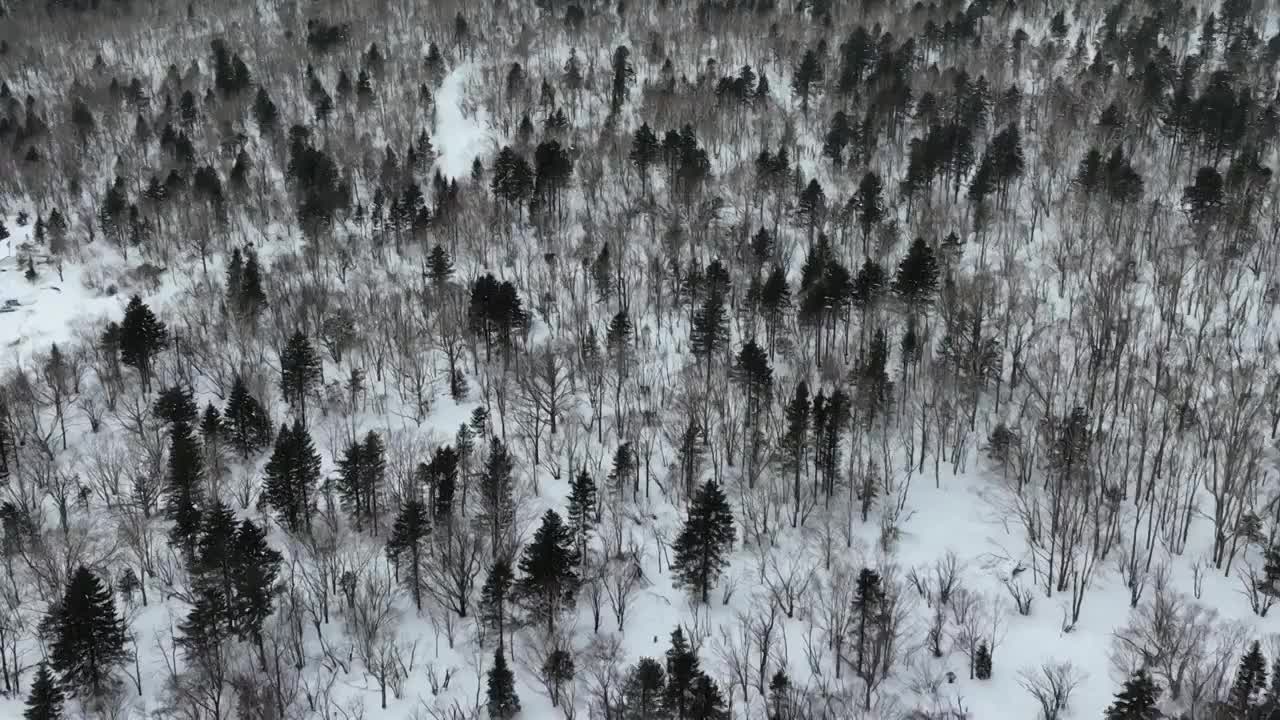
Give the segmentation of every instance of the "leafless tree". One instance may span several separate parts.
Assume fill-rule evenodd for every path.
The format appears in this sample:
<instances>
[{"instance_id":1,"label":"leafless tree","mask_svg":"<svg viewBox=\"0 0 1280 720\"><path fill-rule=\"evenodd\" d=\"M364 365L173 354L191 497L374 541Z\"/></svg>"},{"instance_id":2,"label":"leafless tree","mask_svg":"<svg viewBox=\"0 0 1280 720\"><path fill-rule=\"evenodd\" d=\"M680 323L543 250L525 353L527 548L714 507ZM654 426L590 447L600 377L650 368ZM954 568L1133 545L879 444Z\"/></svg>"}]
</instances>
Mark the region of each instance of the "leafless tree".
<instances>
[{"instance_id":1,"label":"leafless tree","mask_svg":"<svg viewBox=\"0 0 1280 720\"><path fill-rule=\"evenodd\" d=\"M1037 702L1040 707L1040 720L1058 720L1063 717L1068 708L1071 695L1088 676L1075 668L1070 662L1059 662L1053 661L1044 663L1037 669L1025 669L1019 672L1019 683Z\"/></svg>"}]
</instances>

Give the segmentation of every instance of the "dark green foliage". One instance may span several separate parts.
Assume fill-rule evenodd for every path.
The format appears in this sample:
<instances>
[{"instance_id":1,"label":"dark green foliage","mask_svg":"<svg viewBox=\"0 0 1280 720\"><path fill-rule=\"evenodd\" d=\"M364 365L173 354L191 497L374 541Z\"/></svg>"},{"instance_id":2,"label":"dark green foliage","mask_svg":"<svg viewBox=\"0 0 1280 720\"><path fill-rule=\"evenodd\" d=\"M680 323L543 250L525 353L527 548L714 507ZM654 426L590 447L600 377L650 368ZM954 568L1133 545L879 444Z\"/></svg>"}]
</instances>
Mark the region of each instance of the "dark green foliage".
<instances>
[{"instance_id":1,"label":"dark green foliage","mask_svg":"<svg viewBox=\"0 0 1280 720\"><path fill-rule=\"evenodd\" d=\"M428 465L428 475L430 483L431 501L430 510L437 520L447 518L453 513L461 456L451 445L437 448L431 461Z\"/></svg>"},{"instance_id":2,"label":"dark green foliage","mask_svg":"<svg viewBox=\"0 0 1280 720\"><path fill-rule=\"evenodd\" d=\"M1202 167L1197 172L1194 184L1183 189L1182 203L1185 210L1195 223L1206 223L1216 219L1223 204L1223 196L1224 184L1222 175L1213 167Z\"/></svg>"},{"instance_id":3,"label":"dark green foliage","mask_svg":"<svg viewBox=\"0 0 1280 720\"><path fill-rule=\"evenodd\" d=\"M479 480L478 499L479 506L476 520L488 543L495 558L510 552L511 534L515 518L512 471L512 461L504 444L496 437L491 439L489 453Z\"/></svg>"},{"instance_id":4,"label":"dark green foliage","mask_svg":"<svg viewBox=\"0 0 1280 720\"><path fill-rule=\"evenodd\" d=\"M562 687L573 680L576 670L572 654L566 649L557 647L549 653L540 669L544 683L551 688L551 698L553 707L560 706Z\"/></svg>"},{"instance_id":5,"label":"dark green foliage","mask_svg":"<svg viewBox=\"0 0 1280 720\"><path fill-rule=\"evenodd\" d=\"M661 662L649 657L643 657L628 670L622 690L624 701L624 720L652 720L664 716L659 714L663 711L663 695L666 685L666 675Z\"/></svg>"},{"instance_id":6,"label":"dark green foliage","mask_svg":"<svg viewBox=\"0 0 1280 720\"><path fill-rule=\"evenodd\" d=\"M723 492L715 481L709 480L700 487L691 504L685 524L673 545L674 556L671 565L672 572L680 584L690 589L704 604L709 602L709 590L729 563L727 555L736 537L733 513Z\"/></svg>"},{"instance_id":7,"label":"dark green foliage","mask_svg":"<svg viewBox=\"0 0 1280 720\"><path fill-rule=\"evenodd\" d=\"M369 431L362 442L353 442L348 446L339 462L338 489L345 507L354 519L357 531L361 531L366 524L377 534L380 511L380 498L383 492L386 464L383 442L377 432Z\"/></svg>"},{"instance_id":8,"label":"dark green foliage","mask_svg":"<svg viewBox=\"0 0 1280 720\"><path fill-rule=\"evenodd\" d=\"M575 569L578 563L573 530L564 524L559 514L549 509L543 516L541 523L532 540L523 550L519 563L520 576L516 586L516 592L522 604L530 614L532 622L545 623L549 637L554 631L559 614L573 608L580 581Z\"/></svg>"},{"instance_id":9,"label":"dark green foliage","mask_svg":"<svg viewBox=\"0 0 1280 720\"><path fill-rule=\"evenodd\" d=\"M49 660L50 666L60 674L67 690L89 697L102 697L112 684L115 668L131 657L125 648L126 637L123 619L118 615L110 590L86 567L80 565L69 582L54 620L54 638Z\"/></svg>"},{"instance_id":10,"label":"dark green foliage","mask_svg":"<svg viewBox=\"0 0 1280 720\"><path fill-rule=\"evenodd\" d=\"M168 332L164 323L158 320L150 308L135 294L126 308L124 317L119 326L118 344L121 362L125 365L137 369L142 380L144 391L149 391L154 357L168 345Z\"/></svg>"},{"instance_id":11,"label":"dark green foliage","mask_svg":"<svg viewBox=\"0 0 1280 720\"><path fill-rule=\"evenodd\" d=\"M612 76L610 99L610 112L615 115L619 112L624 102L628 99L631 87L635 81L635 72L630 61L630 50L625 46L619 46L614 51L611 64Z\"/></svg>"},{"instance_id":12,"label":"dark green foliage","mask_svg":"<svg viewBox=\"0 0 1280 720\"><path fill-rule=\"evenodd\" d=\"M505 647L506 635L509 629L509 612L508 607L512 599L514 576L510 561L500 556L492 563L485 582L481 590L481 596L478 607L479 621L482 625L496 632L499 650Z\"/></svg>"},{"instance_id":13,"label":"dark green foliage","mask_svg":"<svg viewBox=\"0 0 1280 720\"><path fill-rule=\"evenodd\" d=\"M520 702L515 689L514 676L508 665L501 648L495 652L493 665L488 672L487 681L486 707L491 720L509 720L520 712Z\"/></svg>"},{"instance_id":14,"label":"dark green foliage","mask_svg":"<svg viewBox=\"0 0 1280 720\"><path fill-rule=\"evenodd\" d=\"M921 238L917 238L911 246L907 256L900 263L893 287L894 292L913 314L928 308L933 302L937 289L940 271L933 249Z\"/></svg>"},{"instance_id":15,"label":"dark green foliage","mask_svg":"<svg viewBox=\"0 0 1280 720\"><path fill-rule=\"evenodd\" d=\"M24 720L61 720L64 701L63 693L57 682L49 671L47 663L41 662L37 668L35 676L23 715Z\"/></svg>"},{"instance_id":16,"label":"dark green foliage","mask_svg":"<svg viewBox=\"0 0 1280 720\"><path fill-rule=\"evenodd\" d=\"M585 557L587 544L597 520L597 489L594 481L584 468L572 479L567 511L567 521L573 535L576 553L580 559Z\"/></svg>"},{"instance_id":17,"label":"dark green foliage","mask_svg":"<svg viewBox=\"0 0 1280 720\"><path fill-rule=\"evenodd\" d=\"M392 532L387 545L387 554L397 564L402 581L409 589L418 610L422 608L422 597L424 564L427 560L427 550L425 542L430 532L430 520L427 508L421 500L415 496L408 499L403 503L393 525Z\"/></svg>"},{"instance_id":18,"label":"dark green foliage","mask_svg":"<svg viewBox=\"0 0 1280 720\"><path fill-rule=\"evenodd\" d=\"M855 672L861 674L866 663L866 659L881 609L886 600L885 592L879 573L869 568L863 568L857 576L854 599L852 605L855 616L853 620L854 630Z\"/></svg>"},{"instance_id":19,"label":"dark green foliage","mask_svg":"<svg viewBox=\"0 0 1280 720\"><path fill-rule=\"evenodd\" d=\"M428 259L428 275L436 286L443 286L454 273L454 266L452 260L447 252L438 242L432 249Z\"/></svg>"},{"instance_id":20,"label":"dark green foliage","mask_svg":"<svg viewBox=\"0 0 1280 720\"><path fill-rule=\"evenodd\" d=\"M315 451L309 432L299 420L295 420L292 426L282 425L278 435L272 455L265 468L265 480L260 502L273 510L288 530L295 533L303 530L310 531L313 500L320 473L321 458Z\"/></svg>"},{"instance_id":21,"label":"dark green foliage","mask_svg":"<svg viewBox=\"0 0 1280 720\"><path fill-rule=\"evenodd\" d=\"M1234 717L1243 720L1254 717L1253 713L1257 711L1263 702L1263 697L1267 687L1267 669L1266 660L1260 649L1260 643L1255 640L1243 656L1237 669L1236 676L1228 695L1228 704Z\"/></svg>"},{"instance_id":22,"label":"dark green foliage","mask_svg":"<svg viewBox=\"0 0 1280 720\"><path fill-rule=\"evenodd\" d=\"M499 282L492 274L484 274L472 283L468 312L468 320L471 331L485 340L486 361L491 360L491 351L495 344L504 351L504 357L508 357L515 339L528 325L529 319L524 309L518 293L510 281Z\"/></svg>"},{"instance_id":23,"label":"dark green foliage","mask_svg":"<svg viewBox=\"0 0 1280 720\"><path fill-rule=\"evenodd\" d=\"M299 422L305 423L306 397L320 382L322 375L322 367L320 358L304 333L296 330L289 340L280 356L281 368L280 388L287 402L295 408Z\"/></svg>"},{"instance_id":24,"label":"dark green foliage","mask_svg":"<svg viewBox=\"0 0 1280 720\"><path fill-rule=\"evenodd\" d=\"M243 459L247 459L251 453L256 452L272 441L272 431L270 419L261 405L249 392L242 378L237 375L234 379L232 388L223 413L225 431L232 445L240 454Z\"/></svg>"},{"instance_id":25,"label":"dark green foliage","mask_svg":"<svg viewBox=\"0 0 1280 720\"><path fill-rule=\"evenodd\" d=\"M1156 720L1163 717L1156 704L1162 690L1145 670L1138 670L1126 681L1121 691L1115 695L1115 701L1105 710L1104 720Z\"/></svg>"},{"instance_id":26,"label":"dark green foliage","mask_svg":"<svg viewBox=\"0 0 1280 720\"><path fill-rule=\"evenodd\" d=\"M974 671L975 677L979 680L989 680L992 675L992 655L987 643L983 640L979 645L975 655L974 664Z\"/></svg>"},{"instance_id":27,"label":"dark green foliage","mask_svg":"<svg viewBox=\"0 0 1280 720\"><path fill-rule=\"evenodd\" d=\"M794 72L791 85L793 93L799 96L804 114L808 113L810 99L816 87L820 85L825 77L824 69L817 53L812 49L806 50Z\"/></svg>"}]
</instances>

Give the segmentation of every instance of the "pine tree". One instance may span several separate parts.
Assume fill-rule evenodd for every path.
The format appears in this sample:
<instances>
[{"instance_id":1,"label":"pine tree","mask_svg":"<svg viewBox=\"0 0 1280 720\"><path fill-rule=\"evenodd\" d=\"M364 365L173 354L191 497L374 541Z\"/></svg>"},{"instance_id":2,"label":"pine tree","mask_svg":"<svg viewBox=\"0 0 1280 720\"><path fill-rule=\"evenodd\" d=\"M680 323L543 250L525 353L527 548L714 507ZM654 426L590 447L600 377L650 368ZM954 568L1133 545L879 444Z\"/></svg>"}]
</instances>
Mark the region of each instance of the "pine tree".
<instances>
[{"instance_id":1,"label":"pine tree","mask_svg":"<svg viewBox=\"0 0 1280 720\"><path fill-rule=\"evenodd\" d=\"M534 622L545 622L548 636L553 635L558 615L574 606L580 580L575 569L578 563L572 529L564 525L560 515L553 510L549 510L543 515L541 523L532 540L523 550L519 563L520 577L516 585L516 593Z\"/></svg>"},{"instance_id":2,"label":"pine tree","mask_svg":"<svg viewBox=\"0 0 1280 720\"><path fill-rule=\"evenodd\" d=\"M296 409L298 418L305 424L306 410L306 397L320 382L322 374L321 361L305 334L298 330L292 335L280 357L281 367L281 376L280 387L287 402Z\"/></svg>"},{"instance_id":3,"label":"pine tree","mask_svg":"<svg viewBox=\"0 0 1280 720\"><path fill-rule=\"evenodd\" d=\"M454 265L448 253L438 242L431 250L428 260L428 276L437 287L442 287L454 273Z\"/></svg>"},{"instance_id":4,"label":"pine tree","mask_svg":"<svg viewBox=\"0 0 1280 720\"><path fill-rule=\"evenodd\" d=\"M387 545L387 552L397 566L403 583L409 588L417 610L421 611L424 574L424 564L427 560L428 549L425 542L430 532L430 520L426 507L418 497L412 496L403 503L393 525L392 532Z\"/></svg>"},{"instance_id":5,"label":"pine tree","mask_svg":"<svg viewBox=\"0 0 1280 720\"><path fill-rule=\"evenodd\" d=\"M450 446L444 446L437 449L428 467L431 480L432 504L431 512L437 520L449 517L453 512L461 458L459 452Z\"/></svg>"},{"instance_id":6,"label":"pine tree","mask_svg":"<svg viewBox=\"0 0 1280 720\"><path fill-rule=\"evenodd\" d=\"M988 644L983 640L979 645L976 652L974 663L974 673L976 678L980 680L989 680L992 675L992 656Z\"/></svg>"},{"instance_id":7,"label":"pine tree","mask_svg":"<svg viewBox=\"0 0 1280 720\"><path fill-rule=\"evenodd\" d=\"M245 264L235 307L238 317L251 323L256 323L258 317L267 306L267 300L262 285L261 269L256 251L249 249L245 254Z\"/></svg>"},{"instance_id":8,"label":"pine tree","mask_svg":"<svg viewBox=\"0 0 1280 720\"><path fill-rule=\"evenodd\" d=\"M549 653L540 669L543 681L551 690L551 698L553 707L559 706L561 698L561 687L573 681L576 670L572 654L567 650L559 646Z\"/></svg>"},{"instance_id":9,"label":"pine tree","mask_svg":"<svg viewBox=\"0 0 1280 720\"><path fill-rule=\"evenodd\" d=\"M248 391L242 377L236 375L223 414L224 424L229 440L241 455L242 459L248 459L250 454L259 450L272 441L272 430L270 421L261 405Z\"/></svg>"},{"instance_id":10,"label":"pine tree","mask_svg":"<svg viewBox=\"0 0 1280 720\"><path fill-rule=\"evenodd\" d=\"M486 706L491 720L509 720L520 712L520 702L515 689L514 676L507 663L502 650L498 649L495 653L493 665L487 674L487 697Z\"/></svg>"},{"instance_id":11,"label":"pine tree","mask_svg":"<svg viewBox=\"0 0 1280 720\"><path fill-rule=\"evenodd\" d=\"M709 602L709 590L728 563L727 555L736 537L733 514L724 494L715 480L708 480L699 489L692 502L687 519L673 546L674 554L671 568L679 583L691 589L705 604Z\"/></svg>"},{"instance_id":12,"label":"pine tree","mask_svg":"<svg viewBox=\"0 0 1280 720\"><path fill-rule=\"evenodd\" d=\"M158 320L152 311L138 296L134 294L126 308L124 317L119 326L119 347L121 362L125 365L138 370L145 392L149 392L152 372L152 363L154 356L168 345L168 333L165 324Z\"/></svg>"},{"instance_id":13,"label":"pine tree","mask_svg":"<svg viewBox=\"0 0 1280 720\"><path fill-rule=\"evenodd\" d=\"M512 475L512 461L504 445L496 438L492 438L489 453L480 480L478 501L480 505L477 520L489 543L494 558L508 553L511 540L510 535L515 516Z\"/></svg>"},{"instance_id":14,"label":"pine tree","mask_svg":"<svg viewBox=\"0 0 1280 720\"><path fill-rule=\"evenodd\" d=\"M767 720L786 720L793 716L791 682L784 670L779 668L771 678L769 686Z\"/></svg>"},{"instance_id":15,"label":"pine tree","mask_svg":"<svg viewBox=\"0 0 1280 720\"><path fill-rule=\"evenodd\" d=\"M661 708L666 717L681 719L690 718L689 710L693 702L693 691L698 678L703 676L698 656L689 646L681 629L677 627L671 634L671 645L665 655L667 682L662 695Z\"/></svg>"},{"instance_id":16,"label":"pine tree","mask_svg":"<svg viewBox=\"0 0 1280 720\"><path fill-rule=\"evenodd\" d=\"M809 102L815 86L821 83L824 79L824 69L816 52L812 49L807 49L794 73L791 86L794 93L800 97L803 113L807 116L809 108Z\"/></svg>"},{"instance_id":17,"label":"pine tree","mask_svg":"<svg viewBox=\"0 0 1280 720\"><path fill-rule=\"evenodd\" d=\"M179 547L189 550L197 530L200 517L199 507L203 497L204 453L190 423L195 414L195 407L188 391L183 398L187 407L181 411L157 408L157 415L171 418L170 433L170 449L167 464L165 488L167 515L175 522L170 536Z\"/></svg>"},{"instance_id":18,"label":"pine tree","mask_svg":"<svg viewBox=\"0 0 1280 720\"><path fill-rule=\"evenodd\" d=\"M793 496L792 527L798 527L801 504L801 473L805 466L805 450L808 445L811 409L807 383L802 380L798 385L786 411L786 430L781 440L786 466L793 481Z\"/></svg>"},{"instance_id":19,"label":"pine tree","mask_svg":"<svg viewBox=\"0 0 1280 720\"><path fill-rule=\"evenodd\" d=\"M586 547L596 522L597 490L595 482L584 467L572 480L567 510L567 521L574 538L575 551L580 561L586 557Z\"/></svg>"},{"instance_id":20,"label":"pine tree","mask_svg":"<svg viewBox=\"0 0 1280 720\"><path fill-rule=\"evenodd\" d=\"M1140 669L1125 682L1121 691L1115 695L1115 700L1105 711L1105 720L1156 720L1162 716L1156 704L1162 690L1152 679L1145 669Z\"/></svg>"},{"instance_id":21,"label":"pine tree","mask_svg":"<svg viewBox=\"0 0 1280 720\"><path fill-rule=\"evenodd\" d=\"M694 682L690 695L690 702L688 710L690 720L730 720L730 715L722 693L713 680L703 673Z\"/></svg>"},{"instance_id":22,"label":"pine tree","mask_svg":"<svg viewBox=\"0 0 1280 720\"><path fill-rule=\"evenodd\" d=\"M353 442L347 448L338 464L339 468L338 488L345 506L355 520L357 532L361 530L365 522L369 523L373 532L377 534L379 512L378 499L381 494L385 473L385 455L382 441L376 432L370 431L362 442Z\"/></svg>"},{"instance_id":23,"label":"pine tree","mask_svg":"<svg viewBox=\"0 0 1280 720\"><path fill-rule=\"evenodd\" d=\"M867 171L860 182L855 197L858 224L862 232L864 255L868 252L870 233L879 223L883 219L885 211L882 198L883 184L879 175L872 171Z\"/></svg>"},{"instance_id":24,"label":"pine tree","mask_svg":"<svg viewBox=\"0 0 1280 720\"><path fill-rule=\"evenodd\" d=\"M102 697L112 682L114 668L131 657L125 649L126 634L123 619L118 615L110 590L86 567L80 565L70 580L54 621L55 635L50 657L50 666L61 674L64 684L72 691L92 697Z\"/></svg>"},{"instance_id":25,"label":"pine tree","mask_svg":"<svg viewBox=\"0 0 1280 720\"><path fill-rule=\"evenodd\" d=\"M508 606L511 600L514 576L510 562L506 558L498 557L492 564L482 589L479 604L479 622L486 627L495 631L497 635L499 652L505 648L506 635L508 631Z\"/></svg>"},{"instance_id":26,"label":"pine tree","mask_svg":"<svg viewBox=\"0 0 1280 720\"><path fill-rule=\"evenodd\" d=\"M237 309L241 292L244 267L243 254L239 247L233 249L227 265L225 285L226 285L226 303L233 311ZM157 179L153 176L153 182Z\"/></svg>"},{"instance_id":27,"label":"pine tree","mask_svg":"<svg viewBox=\"0 0 1280 720\"><path fill-rule=\"evenodd\" d=\"M911 246L907 256L900 262L893 290L913 314L917 313L926 308L932 303L936 292L939 276L938 264L932 249L922 238L917 238Z\"/></svg>"},{"instance_id":28,"label":"pine tree","mask_svg":"<svg viewBox=\"0 0 1280 720\"><path fill-rule=\"evenodd\" d=\"M38 666L31 690L26 702L26 708L23 715L24 720L61 720L64 701L63 692L50 672L46 662L41 662Z\"/></svg>"},{"instance_id":29,"label":"pine tree","mask_svg":"<svg viewBox=\"0 0 1280 720\"><path fill-rule=\"evenodd\" d=\"M319 480L321 460L315 450L309 433L300 420L295 419L293 426L281 425L272 455L265 468L265 479L261 502L272 509L291 532L310 531L313 499L315 488Z\"/></svg>"},{"instance_id":30,"label":"pine tree","mask_svg":"<svg viewBox=\"0 0 1280 720\"><path fill-rule=\"evenodd\" d=\"M267 543L265 530L246 518L237 528L232 545L232 596L229 602L229 608L234 617L237 636L244 640L250 640L262 650L262 626L273 611L276 583L282 563L282 555Z\"/></svg>"},{"instance_id":31,"label":"pine tree","mask_svg":"<svg viewBox=\"0 0 1280 720\"><path fill-rule=\"evenodd\" d=\"M852 604L855 615L855 670L859 675L863 672L865 665L865 658L874 631L874 627L885 599L885 595L880 574L869 568L863 568L858 575L855 586L855 596Z\"/></svg>"},{"instance_id":32,"label":"pine tree","mask_svg":"<svg viewBox=\"0 0 1280 720\"><path fill-rule=\"evenodd\" d=\"M1234 682L1228 696L1228 702L1234 717L1244 719L1252 717L1251 713L1261 704L1267 685L1267 670L1266 661L1261 651L1259 642L1255 640L1241 659Z\"/></svg>"},{"instance_id":33,"label":"pine tree","mask_svg":"<svg viewBox=\"0 0 1280 720\"><path fill-rule=\"evenodd\" d=\"M661 663L651 657L643 657L629 669L622 690L624 712L623 720L653 720L667 716L662 713L662 698L666 683L666 675Z\"/></svg>"},{"instance_id":34,"label":"pine tree","mask_svg":"<svg viewBox=\"0 0 1280 720\"><path fill-rule=\"evenodd\" d=\"M690 337L690 349L705 365L708 382L710 378L712 358L726 347L729 340L728 318L723 296L718 293L709 293L694 317Z\"/></svg>"}]
</instances>

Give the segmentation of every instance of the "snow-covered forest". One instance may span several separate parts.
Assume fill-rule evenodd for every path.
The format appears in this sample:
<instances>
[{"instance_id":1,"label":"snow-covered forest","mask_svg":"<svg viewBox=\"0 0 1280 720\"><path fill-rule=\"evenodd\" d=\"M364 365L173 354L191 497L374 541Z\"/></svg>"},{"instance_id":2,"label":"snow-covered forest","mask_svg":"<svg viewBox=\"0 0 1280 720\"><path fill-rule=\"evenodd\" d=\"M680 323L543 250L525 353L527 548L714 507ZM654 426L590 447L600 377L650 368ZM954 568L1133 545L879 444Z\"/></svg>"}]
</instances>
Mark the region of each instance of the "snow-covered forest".
<instances>
[{"instance_id":1,"label":"snow-covered forest","mask_svg":"<svg viewBox=\"0 0 1280 720\"><path fill-rule=\"evenodd\" d=\"M1280 9L1273 0L604 0L0 0L0 718L128 720L554 720L1276 720L1280 709L1280 180Z\"/></svg>"}]
</instances>

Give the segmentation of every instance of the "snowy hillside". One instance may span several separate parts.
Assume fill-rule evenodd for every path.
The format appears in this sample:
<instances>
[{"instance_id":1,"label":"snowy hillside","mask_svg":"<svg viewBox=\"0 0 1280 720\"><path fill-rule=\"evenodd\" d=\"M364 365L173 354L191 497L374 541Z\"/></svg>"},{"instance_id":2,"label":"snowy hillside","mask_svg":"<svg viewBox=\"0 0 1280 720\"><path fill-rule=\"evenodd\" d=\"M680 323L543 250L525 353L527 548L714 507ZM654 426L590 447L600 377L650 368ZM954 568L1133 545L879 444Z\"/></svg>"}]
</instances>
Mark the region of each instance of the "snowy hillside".
<instances>
[{"instance_id":1,"label":"snowy hillside","mask_svg":"<svg viewBox=\"0 0 1280 720\"><path fill-rule=\"evenodd\" d=\"M1264 0L1121 3L1009 0L599 3L154 3L0 0L0 685L0 718L755 720L1280 719L1280 311L1280 151L1280 11Z\"/></svg>"}]
</instances>

